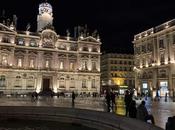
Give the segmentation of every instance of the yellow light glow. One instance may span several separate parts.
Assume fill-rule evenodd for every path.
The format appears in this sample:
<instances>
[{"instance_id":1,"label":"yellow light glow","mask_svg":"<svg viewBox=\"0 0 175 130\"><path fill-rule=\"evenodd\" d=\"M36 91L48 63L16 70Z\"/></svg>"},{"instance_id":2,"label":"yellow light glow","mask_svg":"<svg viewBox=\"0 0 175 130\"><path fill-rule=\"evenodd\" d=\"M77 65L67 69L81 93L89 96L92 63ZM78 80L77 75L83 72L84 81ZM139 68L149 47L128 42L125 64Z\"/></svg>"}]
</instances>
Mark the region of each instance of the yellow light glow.
<instances>
[{"instance_id":1,"label":"yellow light glow","mask_svg":"<svg viewBox=\"0 0 175 130\"><path fill-rule=\"evenodd\" d=\"M112 78L113 81L115 85L120 85L118 86L123 85L124 85L125 78Z\"/></svg>"},{"instance_id":2,"label":"yellow light glow","mask_svg":"<svg viewBox=\"0 0 175 130\"><path fill-rule=\"evenodd\" d=\"M153 62L152 66L156 66L155 65Z\"/></svg>"},{"instance_id":3,"label":"yellow light glow","mask_svg":"<svg viewBox=\"0 0 175 130\"><path fill-rule=\"evenodd\" d=\"M56 92L57 94L57 88L55 86L53 90L55 94Z\"/></svg>"},{"instance_id":4,"label":"yellow light glow","mask_svg":"<svg viewBox=\"0 0 175 130\"><path fill-rule=\"evenodd\" d=\"M169 64L168 63L166 60L165 64Z\"/></svg>"}]
</instances>

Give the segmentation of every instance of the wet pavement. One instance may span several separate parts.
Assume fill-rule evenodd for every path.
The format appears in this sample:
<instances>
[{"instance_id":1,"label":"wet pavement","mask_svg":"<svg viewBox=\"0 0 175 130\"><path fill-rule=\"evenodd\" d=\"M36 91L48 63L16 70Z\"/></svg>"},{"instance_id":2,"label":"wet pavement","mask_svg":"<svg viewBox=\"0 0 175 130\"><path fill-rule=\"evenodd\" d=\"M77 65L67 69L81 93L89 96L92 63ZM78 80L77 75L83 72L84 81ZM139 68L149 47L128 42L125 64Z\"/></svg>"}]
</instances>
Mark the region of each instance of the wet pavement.
<instances>
[{"instance_id":1,"label":"wet pavement","mask_svg":"<svg viewBox=\"0 0 175 130\"><path fill-rule=\"evenodd\" d=\"M52 98L50 97L39 97L39 99L35 101L32 101L30 97L1 97L0 100L0 106L35 106L62 107L72 107L71 98L67 98L61 97L57 98L57 97ZM152 101L152 100L148 98L146 101L146 107L147 107L149 112L153 115L155 119L156 125L164 129L165 129L165 125L167 120L169 116L175 116L175 102L169 99L168 100L166 103L163 97L160 101ZM87 97L81 98L83 97L79 97L75 99L75 108L86 109L94 110L99 111L106 111L106 107L104 103L104 97L100 97L95 98L91 97ZM137 104L138 104L142 101L138 99Z\"/></svg>"},{"instance_id":2,"label":"wet pavement","mask_svg":"<svg viewBox=\"0 0 175 130\"><path fill-rule=\"evenodd\" d=\"M164 129L165 129L165 125L167 120L169 116L175 116L175 102L174 102L170 99L169 98L167 102L165 102L165 100L166 99L162 98L158 101L151 101L149 98L146 102L146 106L148 109L148 110L154 117L156 125Z\"/></svg>"}]
</instances>

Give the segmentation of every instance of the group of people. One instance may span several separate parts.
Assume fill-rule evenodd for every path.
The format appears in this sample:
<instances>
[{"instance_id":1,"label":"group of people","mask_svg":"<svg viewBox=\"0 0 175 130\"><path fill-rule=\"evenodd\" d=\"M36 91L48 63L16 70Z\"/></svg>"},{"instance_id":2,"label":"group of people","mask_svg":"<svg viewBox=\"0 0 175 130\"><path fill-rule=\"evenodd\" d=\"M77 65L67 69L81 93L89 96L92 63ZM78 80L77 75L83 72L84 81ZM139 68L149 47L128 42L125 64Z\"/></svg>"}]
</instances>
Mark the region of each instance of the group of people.
<instances>
[{"instance_id":1,"label":"group of people","mask_svg":"<svg viewBox=\"0 0 175 130\"><path fill-rule=\"evenodd\" d=\"M127 90L126 89L124 100L125 102L126 114L127 117L129 112L129 117L134 118L136 118L146 122L149 120L150 120L152 124L156 124L155 123L153 115L149 114L145 105L145 103L144 99L138 107L136 107L136 101L132 99L133 94L131 91L131 93Z\"/></svg>"}]
</instances>

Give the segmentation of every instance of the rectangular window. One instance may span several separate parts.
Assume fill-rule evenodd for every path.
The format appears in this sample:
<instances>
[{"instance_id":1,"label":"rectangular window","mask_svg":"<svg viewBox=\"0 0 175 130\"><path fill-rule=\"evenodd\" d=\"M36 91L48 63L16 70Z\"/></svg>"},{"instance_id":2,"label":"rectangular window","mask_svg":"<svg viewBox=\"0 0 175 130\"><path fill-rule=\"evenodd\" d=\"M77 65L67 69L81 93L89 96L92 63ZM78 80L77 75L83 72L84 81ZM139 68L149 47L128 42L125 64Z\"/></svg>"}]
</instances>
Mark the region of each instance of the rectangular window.
<instances>
[{"instance_id":1,"label":"rectangular window","mask_svg":"<svg viewBox=\"0 0 175 130\"><path fill-rule=\"evenodd\" d=\"M83 80L82 83L82 88L86 88L86 80Z\"/></svg>"},{"instance_id":2,"label":"rectangular window","mask_svg":"<svg viewBox=\"0 0 175 130\"><path fill-rule=\"evenodd\" d=\"M164 63L165 57L164 59L164 54L161 54L160 58L160 62L163 63Z\"/></svg>"},{"instance_id":3,"label":"rectangular window","mask_svg":"<svg viewBox=\"0 0 175 130\"><path fill-rule=\"evenodd\" d=\"M83 61L83 68L82 66L83 70L87 70L87 61Z\"/></svg>"},{"instance_id":4,"label":"rectangular window","mask_svg":"<svg viewBox=\"0 0 175 130\"><path fill-rule=\"evenodd\" d=\"M65 88L65 84L64 80L60 80L62 81L59 81L59 88Z\"/></svg>"},{"instance_id":5,"label":"rectangular window","mask_svg":"<svg viewBox=\"0 0 175 130\"><path fill-rule=\"evenodd\" d=\"M3 76L0 76L0 87L5 87L5 76L1 75Z\"/></svg>"},{"instance_id":6,"label":"rectangular window","mask_svg":"<svg viewBox=\"0 0 175 130\"><path fill-rule=\"evenodd\" d=\"M72 62L70 62L70 70L74 70L74 63Z\"/></svg>"},{"instance_id":7,"label":"rectangular window","mask_svg":"<svg viewBox=\"0 0 175 130\"><path fill-rule=\"evenodd\" d=\"M92 62L92 70L97 70L96 67L96 62Z\"/></svg>"},{"instance_id":8,"label":"rectangular window","mask_svg":"<svg viewBox=\"0 0 175 130\"><path fill-rule=\"evenodd\" d=\"M159 48L164 48L164 40L162 39L160 40L159 41Z\"/></svg>"},{"instance_id":9,"label":"rectangular window","mask_svg":"<svg viewBox=\"0 0 175 130\"><path fill-rule=\"evenodd\" d=\"M92 82L92 88L95 88L95 79L93 79Z\"/></svg>"}]
</instances>

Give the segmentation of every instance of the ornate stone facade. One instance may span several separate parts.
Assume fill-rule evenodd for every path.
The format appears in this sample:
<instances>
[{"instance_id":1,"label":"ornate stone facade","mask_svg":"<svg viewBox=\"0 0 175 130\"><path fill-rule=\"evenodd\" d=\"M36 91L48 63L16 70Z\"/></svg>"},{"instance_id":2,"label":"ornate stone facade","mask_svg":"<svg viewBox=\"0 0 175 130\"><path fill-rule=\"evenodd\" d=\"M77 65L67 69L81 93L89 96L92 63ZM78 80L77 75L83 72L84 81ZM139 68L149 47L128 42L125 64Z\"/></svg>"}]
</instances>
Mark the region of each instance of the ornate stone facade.
<instances>
[{"instance_id":1,"label":"ornate stone facade","mask_svg":"<svg viewBox=\"0 0 175 130\"><path fill-rule=\"evenodd\" d=\"M50 89L56 93L59 92L69 92L74 91L78 93L100 93L100 47L101 43L99 39L91 36L72 38L68 36L64 37L60 37L52 28L45 28L41 31L35 33L27 31L16 31L15 29L0 23L0 91L3 91L5 93L22 93L33 92L35 91L39 93L44 90L50 90ZM39 31L43 24L39 23ZM39 21L43 23L43 19Z\"/></svg>"},{"instance_id":2,"label":"ornate stone facade","mask_svg":"<svg viewBox=\"0 0 175 130\"><path fill-rule=\"evenodd\" d=\"M175 92L175 61L175 21L174 19L170 21L168 21L160 25L140 33L134 36L134 42L133 40L134 45L135 57L135 81L136 79L135 85L139 93L140 92L151 92L152 96L156 96L156 93L160 95L161 96L165 96L166 92L167 93L171 96L173 96L173 92Z\"/></svg>"}]
</instances>

